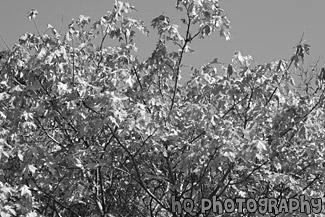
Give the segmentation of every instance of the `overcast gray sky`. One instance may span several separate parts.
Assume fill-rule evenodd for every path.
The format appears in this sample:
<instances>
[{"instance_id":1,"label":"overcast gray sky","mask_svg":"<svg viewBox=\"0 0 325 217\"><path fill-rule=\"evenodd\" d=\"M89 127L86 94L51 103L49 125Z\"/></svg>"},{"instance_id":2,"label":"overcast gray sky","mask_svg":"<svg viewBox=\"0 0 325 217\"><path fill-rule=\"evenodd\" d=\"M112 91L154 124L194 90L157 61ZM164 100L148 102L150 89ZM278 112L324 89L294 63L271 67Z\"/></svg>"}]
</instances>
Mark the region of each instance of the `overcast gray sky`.
<instances>
[{"instance_id":1,"label":"overcast gray sky","mask_svg":"<svg viewBox=\"0 0 325 217\"><path fill-rule=\"evenodd\" d=\"M289 58L294 51L292 48L299 40L303 32L305 32L304 37L311 46L311 54L305 63L311 63L317 60L318 57L323 55L325 46L324 16L325 0L274 0L270 1L264 0L221 0L220 5L225 11L231 23L231 27L232 40L228 41L220 39L216 34L204 40L199 40L191 45L195 49L195 53L186 55L185 61L192 63L196 66L200 66L216 57L221 61L226 62L230 62L234 51L240 50L243 55L249 54L259 63L263 63L282 58ZM7 43L10 47L18 41L19 36L26 32L36 32L32 22L27 19L27 12L34 8L38 11L36 22L42 33L46 28L47 24L51 24L58 29L60 28L62 14L64 19L63 26L65 31L72 18L77 18L81 15L91 16L92 21L97 20L109 10L111 10L114 3L114 0L95 0L91 1L81 0L57 0L53 1L47 0L1 0L0 15L0 32ZM180 24L181 13L174 8L175 0L130 0L129 2L138 9L138 13L129 15L135 18L141 18L149 26L152 19L158 16L162 13L171 17L173 21ZM139 52L141 56L147 56L154 48L156 31L153 31L150 26L151 35L146 41L141 36L142 41L138 41ZM0 48L5 48L4 43L0 40ZM321 59L322 64L325 61Z\"/></svg>"}]
</instances>

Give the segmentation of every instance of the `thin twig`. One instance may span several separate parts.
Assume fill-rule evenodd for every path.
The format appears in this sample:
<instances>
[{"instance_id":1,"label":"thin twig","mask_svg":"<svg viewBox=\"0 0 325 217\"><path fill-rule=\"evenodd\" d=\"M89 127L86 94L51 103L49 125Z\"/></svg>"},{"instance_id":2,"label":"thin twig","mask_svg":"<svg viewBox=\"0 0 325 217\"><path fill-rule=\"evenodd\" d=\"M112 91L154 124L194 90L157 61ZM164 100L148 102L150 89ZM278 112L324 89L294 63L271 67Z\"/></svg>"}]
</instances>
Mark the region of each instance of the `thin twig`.
<instances>
[{"instance_id":1,"label":"thin twig","mask_svg":"<svg viewBox=\"0 0 325 217\"><path fill-rule=\"evenodd\" d=\"M6 42L3 38L1 34L0 35L0 36L3 42L7 48L9 51L10 49Z\"/></svg>"}]
</instances>

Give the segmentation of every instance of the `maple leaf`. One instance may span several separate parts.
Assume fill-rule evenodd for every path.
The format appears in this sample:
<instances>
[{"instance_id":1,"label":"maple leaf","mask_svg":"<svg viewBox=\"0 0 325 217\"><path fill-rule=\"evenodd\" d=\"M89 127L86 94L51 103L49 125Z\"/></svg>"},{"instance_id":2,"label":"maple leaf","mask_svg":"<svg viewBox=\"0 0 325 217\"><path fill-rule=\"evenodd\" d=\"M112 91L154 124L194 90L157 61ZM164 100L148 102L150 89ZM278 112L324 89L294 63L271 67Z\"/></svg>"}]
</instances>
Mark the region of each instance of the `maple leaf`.
<instances>
[{"instance_id":1,"label":"maple leaf","mask_svg":"<svg viewBox=\"0 0 325 217\"><path fill-rule=\"evenodd\" d=\"M28 186L27 185L23 185L20 189L21 192L21 196L27 195L27 196L31 197L32 195L31 191L30 191Z\"/></svg>"},{"instance_id":2,"label":"maple leaf","mask_svg":"<svg viewBox=\"0 0 325 217\"><path fill-rule=\"evenodd\" d=\"M38 13L39 12L35 9L32 9L32 10L28 12L28 16L29 20L31 20L35 19Z\"/></svg>"},{"instance_id":3,"label":"maple leaf","mask_svg":"<svg viewBox=\"0 0 325 217\"><path fill-rule=\"evenodd\" d=\"M264 150L265 151L267 151L266 144L265 143L267 142L259 140L254 142L256 143L256 146L257 148L260 152Z\"/></svg>"},{"instance_id":4,"label":"maple leaf","mask_svg":"<svg viewBox=\"0 0 325 217\"><path fill-rule=\"evenodd\" d=\"M68 87L68 83L64 83L60 82L58 84L58 91L60 95L64 94L68 92L72 92L71 91Z\"/></svg>"}]
</instances>

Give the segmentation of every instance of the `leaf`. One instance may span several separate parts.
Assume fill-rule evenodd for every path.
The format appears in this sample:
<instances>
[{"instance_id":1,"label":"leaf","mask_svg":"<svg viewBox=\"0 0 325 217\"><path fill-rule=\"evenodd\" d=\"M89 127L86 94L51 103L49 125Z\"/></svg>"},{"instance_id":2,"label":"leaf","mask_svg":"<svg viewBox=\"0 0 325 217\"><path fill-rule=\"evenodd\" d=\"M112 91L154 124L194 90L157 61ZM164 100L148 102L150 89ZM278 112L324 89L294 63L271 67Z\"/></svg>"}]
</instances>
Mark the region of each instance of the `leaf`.
<instances>
[{"instance_id":1,"label":"leaf","mask_svg":"<svg viewBox=\"0 0 325 217\"><path fill-rule=\"evenodd\" d=\"M239 165L235 167L235 170L242 171L244 171L246 167L245 166L241 166Z\"/></svg>"},{"instance_id":2,"label":"leaf","mask_svg":"<svg viewBox=\"0 0 325 217\"><path fill-rule=\"evenodd\" d=\"M29 171L33 174L34 174L37 168L33 165L28 165L27 168L28 166L28 171Z\"/></svg>"},{"instance_id":3,"label":"leaf","mask_svg":"<svg viewBox=\"0 0 325 217\"><path fill-rule=\"evenodd\" d=\"M20 189L21 192L21 196L27 195L27 196L31 197L32 195L31 191L30 191L28 186L27 185L23 185Z\"/></svg>"},{"instance_id":4,"label":"leaf","mask_svg":"<svg viewBox=\"0 0 325 217\"><path fill-rule=\"evenodd\" d=\"M47 27L47 29L51 29L52 32L56 39L59 39L61 36L57 30L50 24L48 24Z\"/></svg>"},{"instance_id":5,"label":"leaf","mask_svg":"<svg viewBox=\"0 0 325 217\"><path fill-rule=\"evenodd\" d=\"M295 82L293 77L291 75L289 81L292 86L295 86Z\"/></svg>"},{"instance_id":6,"label":"leaf","mask_svg":"<svg viewBox=\"0 0 325 217\"><path fill-rule=\"evenodd\" d=\"M233 57L232 62L237 63L235 62L239 62L241 66L244 66L245 64L245 60L240 51L236 51Z\"/></svg>"},{"instance_id":7,"label":"leaf","mask_svg":"<svg viewBox=\"0 0 325 217\"><path fill-rule=\"evenodd\" d=\"M41 59L39 60L43 59L43 56L44 58L47 53L47 50L44 48L42 48L38 54L37 59Z\"/></svg>"},{"instance_id":8,"label":"leaf","mask_svg":"<svg viewBox=\"0 0 325 217\"><path fill-rule=\"evenodd\" d=\"M50 29L55 28L50 24L48 24L47 27L47 29Z\"/></svg>"},{"instance_id":9,"label":"leaf","mask_svg":"<svg viewBox=\"0 0 325 217\"><path fill-rule=\"evenodd\" d=\"M37 126L35 125L36 124L30 121L25 121L24 123L23 121L22 127L26 129L37 129Z\"/></svg>"},{"instance_id":10,"label":"leaf","mask_svg":"<svg viewBox=\"0 0 325 217\"><path fill-rule=\"evenodd\" d=\"M239 190L238 195L243 198L247 197L247 193L244 191L240 191Z\"/></svg>"},{"instance_id":11,"label":"leaf","mask_svg":"<svg viewBox=\"0 0 325 217\"><path fill-rule=\"evenodd\" d=\"M83 26L89 24L91 20L89 16L80 15L79 18L78 22L82 24Z\"/></svg>"},{"instance_id":12,"label":"leaf","mask_svg":"<svg viewBox=\"0 0 325 217\"><path fill-rule=\"evenodd\" d=\"M6 213L2 211L1 210L0 215L2 217L11 217L12 215L8 213Z\"/></svg>"},{"instance_id":13,"label":"leaf","mask_svg":"<svg viewBox=\"0 0 325 217\"><path fill-rule=\"evenodd\" d=\"M125 82L132 88L135 81L132 77L133 76L129 76L126 80Z\"/></svg>"},{"instance_id":14,"label":"leaf","mask_svg":"<svg viewBox=\"0 0 325 217\"><path fill-rule=\"evenodd\" d=\"M228 64L227 73L228 77L232 77L231 76L233 73L233 68L231 64Z\"/></svg>"},{"instance_id":15,"label":"leaf","mask_svg":"<svg viewBox=\"0 0 325 217\"><path fill-rule=\"evenodd\" d=\"M28 12L28 16L29 20L31 20L35 18L36 18L36 17L38 13L39 12L35 9L32 9L32 10Z\"/></svg>"},{"instance_id":16,"label":"leaf","mask_svg":"<svg viewBox=\"0 0 325 217\"><path fill-rule=\"evenodd\" d=\"M0 101L7 99L11 96L5 92L2 93L0 93Z\"/></svg>"},{"instance_id":17,"label":"leaf","mask_svg":"<svg viewBox=\"0 0 325 217\"><path fill-rule=\"evenodd\" d=\"M70 90L68 88L68 84L66 83L59 82L58 86L58 90L60 95L64 94L68 92L70 92Z\"/></svg>"},{"instance_id":18,"label":"leaf","mask_svg":"<svg viewBox=\"0 0 325 217\"><path fill-rule=\"evenodd\" d=\"M306 128L305 126L302 126L299 131L299 137L304 139L308 138L306 136L306 131L307 133Z\"/></svg>"},{"instance_id":19,"label":"leaf","mask_svg":"<svg viewBox=\"0 0 325 217\"><path fill-rule=\"evenodd\" d=\"M66 34L64 38L64 40L71 41L73 39L73 35L71 31L69 30Z\"/></svg>"},{"instance_id":20,"label":"leaf","mask_svg":"<svg viewBox=\"0 0 325 217\"><path fill-rule=\"evenodd\" d=\"M256 142L256 146L259 151L260 152L264 150L265 152L267 149L265 144L267 143L264 141L259 140Z\"/></svg>"},{"instance_id":21,"label":"leaf","mask_svg":"<svg viewBox=\"0 0 325 217\"><path fill-rule=\"evenodd\" d=\"M36 212L34 211L30 212L27 214L27 217L37 217L38 216Z\"/></svg>"},{"instance_id":22,"label":"leaf","mask_svg":"<svg viewBox=\"0 0 325 217\"><path fill-rule=\"evenodd\" d=\"M18 149L18 154L17 155L20 160L23 161L23 156L20 149L19 151Z\"/></svg>"},{"instance_id":23,"label":"leaf","mask_svg":"<svg viewBox=\"0 0 325 217\"><path fill-rule=\"evenodd\" d=\"M5 209L9 211L12 215L16 216L17 214L13 206L7 205L3 207L5 208Z\"/></svg>"},{"instance_id":24,"label":"leaf","mask_svg":"<svg viewBox=\"0 0 325 217\"><path fill-rule=\"evenodd\" d=\"M234 162L236 157L236 155L232 150L228 149L226 150L224 150L223 155L224 156L228 158L231 162Z\"/></svg>"},{"instance_id":25,"label":"leaf","mask_svg":"<svg viewBox=\"0 0 325 217\"><path fill-rule=\"evenodd\" d=\"M274 167L278 170L281 170L282 168L281 164L279 162L275 162L277 163L274 163Z\"/></svg>"},{"instance_id":26,"label":"leaf","mask_svg":"<svg viewBox=\"0 0 325 217\"><path fill-rule=\"evenodd\" d=\"M258 153L256 153L256 158L259 160L263 160L265 158L262 154Z\"/></svg>"},{"instance_id":27,"label":"leaf","mask_svg":"<svg viewBox=\"0 0 325 217\"><path fill-rule=\"evenodd\" d=\"M3 196L11 196L13 193L13 189L7 186L8 185L3 185L1 181L0 184L1 189L0 187L0 189L2 193L3 194L5 195Z\"/></svg>"},{"instance_id":28,"label":"leaf","mask_svg":"<svg viewBox=\"0 0 325 217\"><path fill-rule=\"evenodd\" d=\"M207 26L204 26L202 30L203 36L209 36L211 33L211 29L209 25L205 25Z\"/></svg>"},{"instance_id":29,"label":"leaf","mask_svg":"<svg viewBox=\"0 0 325 217\"><path fill-rule=\"evenodd\" d=\"M218 64L219 62L218 63L218 58L214 58L209 64Z\"/></svg>"},{"instance_id":30,"label":"leaf","mask_svg":"<svg viewBox=\"0 0 325 217\"><path fill-rule=\"evenodd\" d=\"M83 169L84 169L84 167L81 160L77 158L74 159L75 162L75 166L80 168Z\"/></svg>"}]
</instances>

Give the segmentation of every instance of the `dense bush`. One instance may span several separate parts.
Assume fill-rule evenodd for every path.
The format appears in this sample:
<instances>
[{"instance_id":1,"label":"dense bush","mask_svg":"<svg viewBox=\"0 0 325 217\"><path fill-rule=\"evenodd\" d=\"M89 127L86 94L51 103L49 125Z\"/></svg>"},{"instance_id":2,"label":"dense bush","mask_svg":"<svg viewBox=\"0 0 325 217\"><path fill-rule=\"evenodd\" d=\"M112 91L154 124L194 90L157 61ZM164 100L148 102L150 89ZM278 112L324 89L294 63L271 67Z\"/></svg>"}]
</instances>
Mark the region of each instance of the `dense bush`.
<instances>
[{"instance_id":1,"label":"dense bush","mask_svg":"<svg viewBox=\"0 0 325 217\"><path fill-rule=\"evenodd\" d=\"M304 69L302 65L304 57L309 51L309 46L303 41L299 42L292 57L265 64L255 64L250 56L243 56L239 51L234 55L232 63L220 65L216 61L192 70L191 79L184 84L179 84L179 73L189 69L182 67L183 56L194 50L188 46L194 40L217 33L228 40L230 24L219 5L219 0L177 0L176 8L184 15L185 36L178 32L178 26L173 24L167 16L161 15L152 20L152 27L158 31L159 39L151 56L144 61L137 59L134 54L137 49L134 41L137 30L148 36L149 31L144 23L126 16L135 9L127 3L117 1L113 10L92 24L89 17L81 16L70 24L68 32L61 36L53 26L47 26L50 33L38 34L26 33L12 49L3 51L0 66L0 216L177 216L171 209L171 197L181 202L186 198L192 198L198 206L200 199L216 197L221 200L238 197L267 198L294 198L304 194L307 199L323 197L324 188L324 102L324 70L315 65L312 69ZM291 72L294 68L300 74L299 85L295 84ZM33 23L37 13L33 9L28 16ZM118 45L107 47L107 40ZM197 205L193 211L198 216L200 211ZM178 46L178 50L169 49L171 44ZM226 215L240 216L237 211Z\"/></svg>"}]
</instances>

